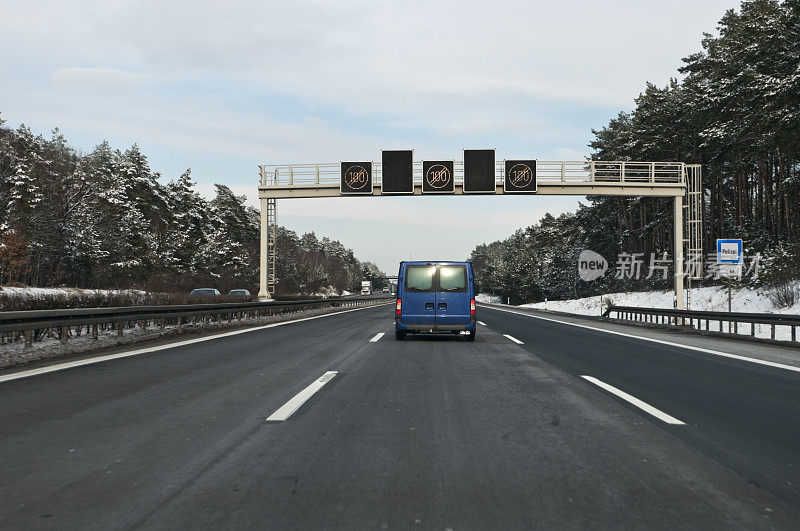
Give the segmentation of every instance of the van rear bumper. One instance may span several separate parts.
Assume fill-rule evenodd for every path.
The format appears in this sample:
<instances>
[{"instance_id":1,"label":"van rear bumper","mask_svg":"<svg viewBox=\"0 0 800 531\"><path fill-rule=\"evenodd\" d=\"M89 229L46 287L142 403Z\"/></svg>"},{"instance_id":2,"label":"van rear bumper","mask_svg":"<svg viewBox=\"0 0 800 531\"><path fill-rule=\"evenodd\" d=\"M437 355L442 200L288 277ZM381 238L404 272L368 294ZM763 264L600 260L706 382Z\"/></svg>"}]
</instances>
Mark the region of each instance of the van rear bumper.
<instances>
[{"instance_id":1,"label":"van rear bumper","mask_svg":"<svg viewBox=\"0 0 800 531\"><path fill-rule=\"evenodd\" d=\"M442 333L460 331L466 331L471 332L475 330L476 323L473 321L467 324L447 325L416 324L410 325L405 325L401 322L397 321L396 324L396 329L400 331L432 333Z\"/></svg>"}]
</instances>

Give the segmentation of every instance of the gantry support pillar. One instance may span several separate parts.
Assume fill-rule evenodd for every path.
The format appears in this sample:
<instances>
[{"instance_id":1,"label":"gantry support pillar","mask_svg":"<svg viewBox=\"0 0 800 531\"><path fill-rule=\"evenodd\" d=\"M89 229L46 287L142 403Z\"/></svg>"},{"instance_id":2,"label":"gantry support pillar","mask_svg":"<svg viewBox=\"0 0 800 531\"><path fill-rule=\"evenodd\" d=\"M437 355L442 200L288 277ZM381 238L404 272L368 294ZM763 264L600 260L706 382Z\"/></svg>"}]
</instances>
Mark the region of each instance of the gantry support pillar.
<instances>
[{"instance_id":1,"label":"gantry support pillar","mask_svg":"<svg viewBox=\"0 0 800 531\"><path fill-rule=\"evenodd\" d=\"M259 245L260 267L260 287L258 297L261 300L267 300L272 298L275 286L276 238L277 234L276 211L276 199L261 198L260 203L260 241Z\"/></svg>"},{"instance_id":2,"label":"gantry support pillar","mask_svg":"<svg viewBox=\"0 0 800 531\"><path fill-rule=\"evenodd\" d=\"M260 201L260 242L259 246L260 266L260 287L258 295L258 299L270 299L271 295L268 288L268 237L269 228L267 218L267 199L263 198Z\"/></svg>"},{"instance_id":3,"label":"gantry support pillar","mask_svg":"<svg viewBox=\"0 0 800 531\"><path fill-rule=\"evenodd\" d=\"M684 288L684 273L683 269L684 259L684 240L683 205L682 196L679 195L674 197L674 216L673 220L674 226L673 246L674 266L674 287L675 307L678 309L685 309Z\"/></svg>"}]
</instances>

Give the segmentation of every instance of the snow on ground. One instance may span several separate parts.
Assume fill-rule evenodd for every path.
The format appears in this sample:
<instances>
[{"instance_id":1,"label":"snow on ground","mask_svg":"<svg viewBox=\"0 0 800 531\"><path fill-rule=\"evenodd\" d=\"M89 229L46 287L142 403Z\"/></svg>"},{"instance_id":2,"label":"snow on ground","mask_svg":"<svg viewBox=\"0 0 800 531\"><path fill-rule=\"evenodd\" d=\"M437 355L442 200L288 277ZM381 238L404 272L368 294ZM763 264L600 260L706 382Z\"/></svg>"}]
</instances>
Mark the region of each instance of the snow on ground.
<instances>
[{"instance_id":1,"label":"snow on ground","mask_svg":"<svg viewBox=\"0 0 800 531\"><path fill-rule=\"evenodd\" d=\"M322 297L325 298L335 296L339 296L338 290L332 286L329 285L321 288L318 292L314 293L314 296Z\"/></svg>"},{"instance_id":2,"label":"snow on ground","mask_svg":"<svg viewBox=\"0 0 800 531\"><path fill-rule=\"evenodd\" d=\"M49 295L63 295L67 296L76 295L105 295L120 294L143 295L147 292L139 290L99 290L59 287L60 288L18 287L0 286L0 294L24 297L33 297Z\"/></svg>"},{"instance_id":3,"label":"snow on ground","mask_svg":"<svg viewBox=\"0 0 800 531\"><path fill-rule=\"evenodd\" d=\"M500 296L480 293L475 296L476 302L483 303L488 303L499 304L503 302Z\"/></svg>"},{"instance_id":4,"label":"snow on ground","mask_svg":"<svg viewBox=\"0 0 800 531\"><path fill-rule=\"evenodd\" d=\"M732 290L732 312L800 314L800 302L788 307L777 307L769 295L769 288L759 289L742 288ZM617 306L631 306L661 308L673 308L673 290L664 291L611 293L602 296L604 311L610 302ZM523 304L521 307L586 315L601 315L601 296L594 296L580 299ZM691 293L691 310L728 311L727 288L722 286L707 287L694 288ZM790 340L791 335L790 327L778 326L776 330L776 340ZM756 325L756 337L769 338L771 333L770 325ZM739 325L739 333L750 334L749 324ZM718 323L712 322L710 326L712 330L720 331ZM800 281L794 284L800 290ZM727 332L727 324L723 324L723 328Z\"/></svg>"}]
</instances>

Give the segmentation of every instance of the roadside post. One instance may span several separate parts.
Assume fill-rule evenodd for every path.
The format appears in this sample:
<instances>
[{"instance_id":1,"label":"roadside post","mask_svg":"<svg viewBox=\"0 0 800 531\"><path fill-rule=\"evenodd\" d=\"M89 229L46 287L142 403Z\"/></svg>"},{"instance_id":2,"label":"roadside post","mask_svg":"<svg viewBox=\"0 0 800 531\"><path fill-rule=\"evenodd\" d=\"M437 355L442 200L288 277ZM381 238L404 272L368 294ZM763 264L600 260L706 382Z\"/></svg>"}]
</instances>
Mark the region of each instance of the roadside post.
<instances>
[{"instance_id":1,"label":"roadside post","mask_svg":"<svg viewBox=\"0 0 800 531\"><path fill-rule=\"evenodd\" d=\"M734 278L741 279L742 274L743 254L743 241L740 239L717 239L717 253L716 260L720 276L727 278L728 298L728 313L732 312L732 281ZM731 322L728 323L729 334L731 330Z\"/></svg>"}]
</instances>

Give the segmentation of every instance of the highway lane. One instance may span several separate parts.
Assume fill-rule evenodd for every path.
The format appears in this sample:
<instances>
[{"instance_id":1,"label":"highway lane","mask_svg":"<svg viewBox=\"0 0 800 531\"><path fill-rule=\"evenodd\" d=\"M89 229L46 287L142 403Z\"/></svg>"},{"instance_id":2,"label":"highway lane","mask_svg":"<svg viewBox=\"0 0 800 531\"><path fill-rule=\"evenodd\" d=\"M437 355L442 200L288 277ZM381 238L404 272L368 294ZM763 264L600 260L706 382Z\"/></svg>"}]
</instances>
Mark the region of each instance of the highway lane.
<instances>
[{"instance_id":1,"label":"highway lane","mask_svg":"<svg viewBox=\"0 0 800 531\"><path fill-rule=\"evenodd\" d=\"M589 375L620 389L686 423L687 427L664 425L664 429L693 447L794 505L800 505L800 373L675 347L553 322L557 317L548 315L546 320L480 307L481 320L489 327L512 335L523 341L526 350L574 376ZM690 343L724 351L728 349L728 341L706 338L700 342L695 338ZM773 346L749 343L753 354L768 359ZM649 336L672 342L681 340L680 334L649 332ZM626 327L629 334L641 333L642 328ZM587 326L602 327L601 323L586 321ZM620 401L637 412L635 407Z\"/></svg>"},{"instance_id":2,"label":"highway lane","mask_svg":"<svg viewBox=\"0 0 800 531\"><path fill-rule=\"evenodd\" d=\"M384 306L243 334L0 384L0 528L23 528L371 528L480 529L493 528L615 527L686 528L709 527L791 528L800 521L796 503L786 503L673 437L669 430L530 352L514 320L479 311L493 332L482 327L474 344L457 337L413 337L399 343L393 339L391 307ZM265 422L266 418L329 370L338 373L285 422ZM501 334L523 339L522 346Z\"/></svg>"},{"instance_id":3,"label":"highway lane","mask_svg":"<svg viewBox=\"0 0 800 531\"><path fill-rule=\"evenodd\" d=\"M371 327L375 316L356 311L224 338L0 384L0 468L3 472L0 518L0 527L27 527L32 522L47 523L58 514L51 527L81 527L91 519L100 528L122 528L129 524L138 512L168 495L186 478L196 473L264 421L265 417L305 385L320 368L343 361L361 346L361 327Z\"/></svg>"}]
</instances>

